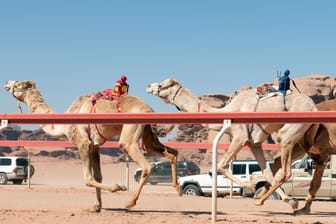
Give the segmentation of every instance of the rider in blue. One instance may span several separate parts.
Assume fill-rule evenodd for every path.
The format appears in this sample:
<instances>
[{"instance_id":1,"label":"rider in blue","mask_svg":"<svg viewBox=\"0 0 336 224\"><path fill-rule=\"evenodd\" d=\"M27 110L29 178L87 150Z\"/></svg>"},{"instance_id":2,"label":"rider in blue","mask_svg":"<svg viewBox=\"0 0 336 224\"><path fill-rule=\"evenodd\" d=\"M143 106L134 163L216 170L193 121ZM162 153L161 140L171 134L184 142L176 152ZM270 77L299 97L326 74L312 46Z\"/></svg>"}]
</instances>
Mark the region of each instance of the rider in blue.
<instances>
[{"instance_id":1,"label":"rider in blue","mask_svg":"<svg viewBox=\"0 0 336 224\"><path fill-rule=\"evenodd\" d=\"M285 70L284 73L284 75L279 78L279 86L278 90L279 92L286 91L290 89L290 80L289 76L290 72L289 70Z\"/></svg>"},{"instance_id":2,"label":"rider in blue","mask_svg":"<svg viewBox=\"0 0 336 224\"><path fill-rule=\"evenodd\" d=\"M289 77L290 72L289 70L285 70L283 75L280 78L279 76L278 84L279 86L277 92L281 92L283 95L283 103L286 104L286 93L288 89L289 91L290 87L290 81L291 79Z\"/></svg>"}]
</instances>

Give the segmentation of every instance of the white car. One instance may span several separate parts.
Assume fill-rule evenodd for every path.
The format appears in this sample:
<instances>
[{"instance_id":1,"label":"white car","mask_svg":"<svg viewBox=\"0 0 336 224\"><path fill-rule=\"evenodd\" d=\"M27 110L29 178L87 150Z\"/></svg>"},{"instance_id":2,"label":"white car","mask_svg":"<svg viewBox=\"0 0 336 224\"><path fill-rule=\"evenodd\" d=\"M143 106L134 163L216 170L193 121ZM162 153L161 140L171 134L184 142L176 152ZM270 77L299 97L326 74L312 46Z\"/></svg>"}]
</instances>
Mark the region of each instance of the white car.
<instances>
[{"instance_id":1,"label":"white car","mask_svg":"<svg viewBox=\"0 0 336 224\"><path fill-rule=\"evenodd\" d=\"M17 157L13 156L15 157L0 157L0 184L7 184L8 181L12 181L15 184L22 184L22 182L27 180L28 176L28 159L24 157ZM30 177L32 177L35 171L33 165L30 165Z\"/></svg>"},{"instance_id":2,"label":"white car","mask_svg":"<svg viewBox=\"0 0 336 224\"><path fill-rule=\"evenodd\" d=\"M179 178L179 182L184 194L191 195L204 196L208 196L212 194L212 174L210 170L209 172L196 175L185 176ZM232 171L233 175L245 182L250 182L250 176L252 173L260 170L257 160L234 160L229 167ZM218 196L222 196L229 195L231 188L231 181L225 176L217 172L217 192ZM236 183L232 183L232 195L252 196L253 192L247 189L243 189L238 185Z\"/></svg>"}]
</instances>

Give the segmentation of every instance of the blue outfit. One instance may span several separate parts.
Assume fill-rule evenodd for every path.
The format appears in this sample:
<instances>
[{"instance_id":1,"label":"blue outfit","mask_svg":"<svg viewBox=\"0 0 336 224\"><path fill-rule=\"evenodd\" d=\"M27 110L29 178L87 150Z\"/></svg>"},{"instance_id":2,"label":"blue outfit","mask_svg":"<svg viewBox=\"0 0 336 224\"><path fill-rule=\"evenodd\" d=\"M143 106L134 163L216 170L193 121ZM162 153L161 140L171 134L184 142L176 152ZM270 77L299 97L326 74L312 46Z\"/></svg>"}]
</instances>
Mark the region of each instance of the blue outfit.
<instances>
[{"instance_id":1,"label":"blue outfit","mask_svg":"<svg viewBox=\"0 0 336 224\"><path fill-rule=\"evenodd\" d=\"M278 81L279 81L279 86L277 92L281 92L283 95L283 100L284 104L286 103L286 99L285 98L287 90L291 89L290 88L290 80L289 76L290 72L289 70L285 70L284 75L280 77Z\"/></svg>"}]
</instances>

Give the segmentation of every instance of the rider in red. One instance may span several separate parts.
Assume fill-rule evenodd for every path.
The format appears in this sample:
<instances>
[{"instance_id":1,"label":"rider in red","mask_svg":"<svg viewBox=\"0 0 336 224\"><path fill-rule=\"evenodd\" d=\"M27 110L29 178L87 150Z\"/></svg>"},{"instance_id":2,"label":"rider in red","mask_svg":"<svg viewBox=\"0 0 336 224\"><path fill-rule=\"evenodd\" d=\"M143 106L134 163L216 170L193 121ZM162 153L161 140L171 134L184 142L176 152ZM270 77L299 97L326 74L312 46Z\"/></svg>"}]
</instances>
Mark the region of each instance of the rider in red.
<instances>
[{"instance_id":1,"label":"rider in red","mask_svg":"<svg viewBox=\"0 0 336 224\"><path fill-rule=\"evenodd\" d=\"M121 77L116 83L113 90L113 95L116 96L121 96L127 93L129 88L129 86L127 82L126 83L127 77L124 75L121 76Z\"/></svg>"},{"instance_id":2,"label":"rider in red","mask_svg":"<svg viewBox=\"0 0 336 224\"><path fill-rule=\"evenodd\" d=\"M98 92L92 95L91 100L92 104L95 105L98 98L102 98L106 99L113 100L119 97L128 93L129 86L127 82L126 83L127 77L124 75L122 75L120 79L115 83L115 85L113 89L107 89L100 92Z\"/></svg>"}]
</instances>

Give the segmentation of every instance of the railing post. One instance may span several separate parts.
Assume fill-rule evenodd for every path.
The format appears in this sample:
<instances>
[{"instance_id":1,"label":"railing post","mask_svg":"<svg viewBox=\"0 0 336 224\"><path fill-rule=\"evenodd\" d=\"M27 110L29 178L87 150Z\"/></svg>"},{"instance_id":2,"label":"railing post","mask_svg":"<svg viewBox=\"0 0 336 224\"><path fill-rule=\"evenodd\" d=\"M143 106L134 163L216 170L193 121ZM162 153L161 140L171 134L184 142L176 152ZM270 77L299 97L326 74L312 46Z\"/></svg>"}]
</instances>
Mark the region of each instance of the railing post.
<instances>
[{"instance_id":1,"label":"railing post","mask_svg":"<svg viewBox=\"0 0 336 224\"><path fill-rule=\"evenodd\" d=\"M216 223L217 207L217 150L218 144L221 138L225 132L231 125L231 120L229 119L225 120L224 120L222 129L220 131L215 137L213 142L212 153L212 179L213 177L212 186L212 222L213 224Z\"/></svg>"}]
</instances>

